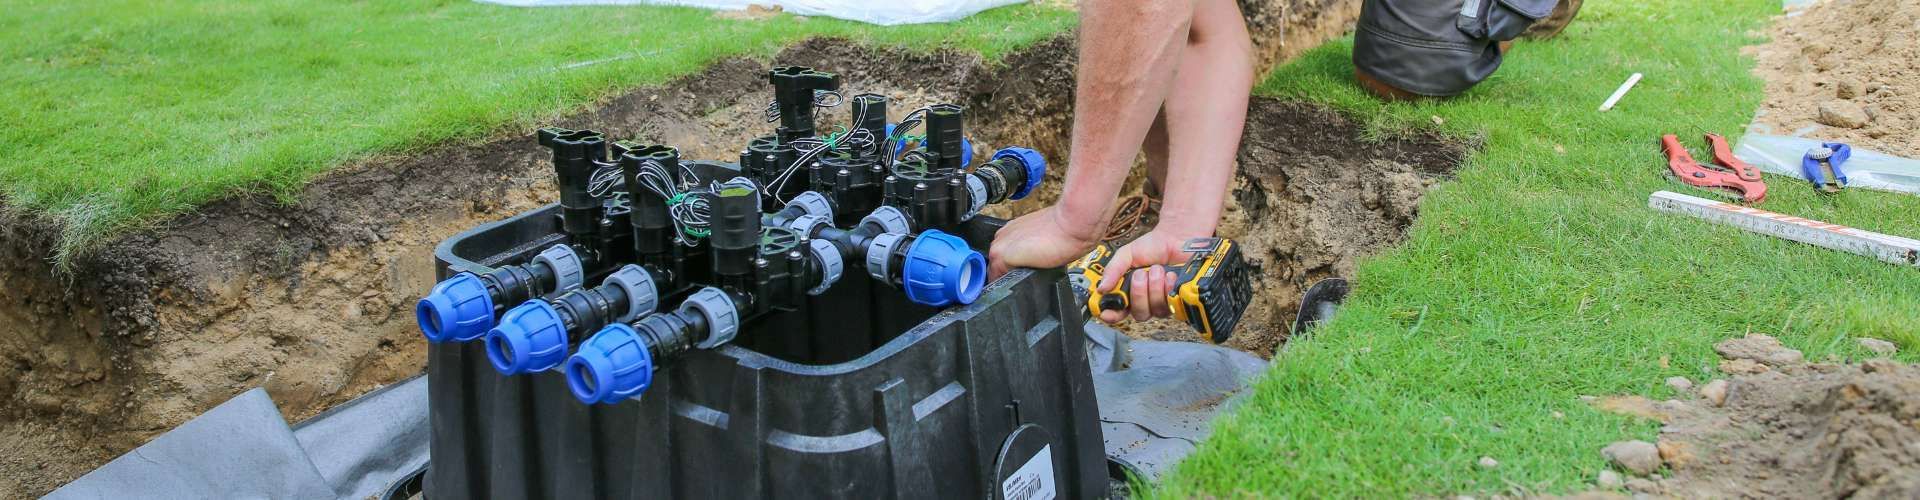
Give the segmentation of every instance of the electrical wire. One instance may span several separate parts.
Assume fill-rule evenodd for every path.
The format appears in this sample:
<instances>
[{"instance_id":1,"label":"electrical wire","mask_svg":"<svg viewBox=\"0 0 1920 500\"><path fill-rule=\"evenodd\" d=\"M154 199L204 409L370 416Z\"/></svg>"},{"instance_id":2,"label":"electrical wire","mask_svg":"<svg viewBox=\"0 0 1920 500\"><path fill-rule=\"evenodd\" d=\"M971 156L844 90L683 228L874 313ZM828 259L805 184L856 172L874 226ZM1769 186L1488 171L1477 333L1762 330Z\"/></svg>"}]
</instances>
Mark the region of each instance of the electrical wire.
<instances>
[{"instance_id":1,"label":"electrical wire","mask_svg":"<svg viewBox=\"0 0 1920 500\"><path fill-rule=\"evenodd\" d=\"M836 107L843 103L843 97L839 92L828 90L815 90L813 102L815 107ZM766 122L770 123L778 121L780 117L779 101L771 98L765 108L764 113Z\"/></svg>"},{"instance_id":2,"label":"electrical wire","mask_svg":"<svg viewBox=\"0 0 1920 500\"><path fill-rule=\"evenodd\" d=\"M603 164L589 176L588 191L589 195L595 198L604 198L616 193L617 189L625 187L625 183L620 170L617 166L605 165Z\"/></svg>"},{"instance_id":3,"label":"electrical wire","mask_svg":"<svg viewBox=\"0 0 1920 500\"><path fill-rule=\"evenodd\" d=\"M676 241L685 246L696 246L696 239L708 235L711 211L707 194L690 189L688 185L696 176L687 165L680 165L682 175L680 182L662 165L656 161L647 160L638 167L635 177L640 186L666 201L669 217L674 226Z\"/></svg>"},{"instance_id":4,"label":"electrical wire","mask_svg":"<svg viewBox=\"0 0 1920 500\"><path fill-rule=\"evenodd\" d=\"M862 152L872 153L877 144L870 131L863 129L848 131L842 129L823 138L802 138L789 141L788 145L800 154L776 176L760 188L762 194L772 196L777 203L784 204L788 202L781 193L796 174L826 153L856 147ZM824 108L838 106L845 101L837 91L816 90L813 105ZM767 122L773 122L779 119L779 106L777 100L772 100L766 108ZM865 116L866 108L861 108L854 118L854 123L863 123Z\"/></svg>"},{"instance_id":5,"label":"electrical wire","mask_svg":"<svg viewBox=\"0 0 1920 500\"><path fill-rule=\"evenodd\" d=\"M906 139L919 137L907 135L910 131L919 126L924 120L926 114L930 112L930 107L921 107L909 113L894 127L892 132L882 144L881 152L884 156L883 163L886 167L887 171L891 172L901 159L896 158L897 145Z\"/></svg>"}]
</instances>

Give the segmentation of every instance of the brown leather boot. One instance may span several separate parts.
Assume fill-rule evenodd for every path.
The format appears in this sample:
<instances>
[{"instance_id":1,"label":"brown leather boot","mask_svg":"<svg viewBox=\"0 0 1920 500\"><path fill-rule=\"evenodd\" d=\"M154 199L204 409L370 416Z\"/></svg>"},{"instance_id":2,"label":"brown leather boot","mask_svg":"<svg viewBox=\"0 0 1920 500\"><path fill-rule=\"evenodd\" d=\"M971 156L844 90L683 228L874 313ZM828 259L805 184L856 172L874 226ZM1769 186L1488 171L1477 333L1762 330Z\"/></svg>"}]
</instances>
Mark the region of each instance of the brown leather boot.
<instances>
[{"instance_id":1,"label":"brown leather boot","mask_svg":"<svg viewBox=\"0 0 1920 500\"><path fill-rule=\"evenodd\" d=\"M1541 40L1553 38L1563 31L1568 24L1575 18L1582 4L1582 0L1560 0L1550 15L1532 24L1521 36L1528 39Z\"/></svg>"}]
</instances>

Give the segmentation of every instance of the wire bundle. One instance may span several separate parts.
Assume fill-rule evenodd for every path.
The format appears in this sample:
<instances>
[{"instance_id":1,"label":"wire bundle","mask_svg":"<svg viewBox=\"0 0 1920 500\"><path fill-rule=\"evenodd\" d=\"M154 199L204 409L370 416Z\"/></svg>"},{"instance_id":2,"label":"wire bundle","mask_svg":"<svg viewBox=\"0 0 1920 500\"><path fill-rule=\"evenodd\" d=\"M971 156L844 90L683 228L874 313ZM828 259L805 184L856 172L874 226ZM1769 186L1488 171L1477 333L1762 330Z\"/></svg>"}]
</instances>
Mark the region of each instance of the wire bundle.
<instances>
[{"instance_id":1,"label":"wire bundle","mask_svg":"<svg viewBox=\"0 0 1920 500\"><path fill-rule=\"evenodd\" d=\"M712 191L711 187L703 192L690 189L677 182L669 171L657 161L647 160L639 166L635 177L640 186L666 200L669 211L669 216L675 227L676 241L685 246L694 246L696 238L705 237L709 232L710 206L708 196ZM680 165L682 179L693 180L697 175L685 165Z\"/></svg>"}]
</instances>

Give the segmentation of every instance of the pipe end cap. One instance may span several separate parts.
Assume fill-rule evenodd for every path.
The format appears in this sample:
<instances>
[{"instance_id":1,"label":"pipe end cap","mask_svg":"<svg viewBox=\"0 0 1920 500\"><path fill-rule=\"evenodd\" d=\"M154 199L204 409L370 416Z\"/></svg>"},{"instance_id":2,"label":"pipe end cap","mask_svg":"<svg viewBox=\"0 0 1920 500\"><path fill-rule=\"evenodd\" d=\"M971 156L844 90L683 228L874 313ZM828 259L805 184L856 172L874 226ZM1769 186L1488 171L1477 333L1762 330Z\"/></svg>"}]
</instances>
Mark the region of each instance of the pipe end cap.
<instances>
[{"instance_id":1,"label":"pipe end cap","mask_svg":"<svg viewBox=\"0 0 1920 500\"><path fill-rule=\"evenodd\" d=\"M567 360L568 334L557 310L544 300L533 300L512 308L503 314L498 325L487 333L486 350L489 360L502 375L512 375L542 371L552 368Z\"/></svg>"},{"instance_id":2,"label":"pipe end cap","mask_svg":"<svg viewBox=\"0 0 1920 500\"><path fill-rule=\"evenodd\" d=\"M638 397L651 386L655 362L642 336L628 324L617 323L604 328L582 343L577 352L566 362L565 375L571 393L584 404L611 404Z\"/></svg>"},{"instance_id":3,"label":"pipe end cap","mask_svg":"<svg viewBox=\"0 0 1920 500\"><path fill-rule=\"evenodd\" d=\"M470 341L484 336L493 325L493 308L491 296L482 280L474 273L462 272L437 284L416 304L416 318L423 335L429 342Z\"/></svg>"},{"instance_id":4,"label":"pipe end cap","mask_svg":"<svg viewBox=\"0 0 1920 500\"><path fill-rule=\"evenodd\" d=\"M954 304L970 304L980 296L986 276L986 261L980 253L970 248L963 239L937 230L929 229L919 235L908 249L902 271L902 284L909 299L923 305L942 307Z\"/></svg>"}]
</instances>

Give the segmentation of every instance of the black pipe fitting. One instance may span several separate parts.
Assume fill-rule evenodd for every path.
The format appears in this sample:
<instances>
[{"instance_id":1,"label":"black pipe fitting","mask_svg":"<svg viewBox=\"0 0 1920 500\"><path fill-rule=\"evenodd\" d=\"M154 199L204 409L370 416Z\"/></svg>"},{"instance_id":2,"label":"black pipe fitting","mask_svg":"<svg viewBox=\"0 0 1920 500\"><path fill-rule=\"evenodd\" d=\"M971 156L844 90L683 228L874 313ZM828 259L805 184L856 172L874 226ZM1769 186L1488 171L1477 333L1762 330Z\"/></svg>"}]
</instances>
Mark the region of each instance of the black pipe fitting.
<instances>
[{"instance_id":1,"label":"black pipe fitting","mask_svg":"<svg viewBox=\"0 0 1920 500\"><path fill-rule=\"evenodd\" d=\"M778 200L787 199L807 189L808 182L804 172L796 172L783 182L777 182L782 174L799 160L798 152L790 145L774 136L765 136L750 141L746 149L742 150L740 165L745 174L758 185L766 187L767 194L764 199L766 203L771 204Z\"/></svg>"},{"instance_id":2,"label":"black pipe fitting","mask_svg":"<svg viewBox=\"0 0 1920 500\"><path fill-rule=\"evenodd\" d=\"M834 202L835 211L839 216L835 224L845 224L856 220L860 215L880 206L884 190L883 185L885 170L877 158L863 158L852 156L830 155L811 165L809 169L809 189L825 194Z\"/></svg>"},{"instance_id":3,"label":"black pipe fitting","mask_svg":"<svg viewBox=\"0 0 1920 500\"><path fill-rule=\"evenodd\" d=\"M568 331L570 341L577 341L584 336L605 326L616 317L626 312L628 296L624 287L609 285L602 285L597 287L577 289L552 299L551 304L558 313L564 328Z\"/></svg>"},{"instance_id":4,"label":"black pipe fitting","mask_svg":"<svg viewBox=\"0 0 1920 500\"><path fill-rule=\"evenodd\" d=\"M562 210L562 230L577 242L590 241L597 228L601 203L589 193L589 186L593 172L606 160L606 140L599 132L590 130L573 130L547 126L536 133L538 144L552 149L552 157Z\"/></svg>"},{"instance_id":5,"label":"black pipe fitting","mask_svg":"<svg viewBox=\"0 0 1920 500\"><path fill-rule=\"evenodd\" d=\"M967 156L963 130L963 119L964 107L952 104L936 104L928 107L925 117L926 137L924 145L927 152L933 159L932 169L938 171L958 171L965 168L964 158Z\"/></svg>"},{"instance_id":6,"label":"black pipe fitting","mask_svg":"<svg viewBox=\"0 0 1920 500\"><path fill-rule=\"evenodd\" d=\"M713 270L716 280L735 289L743 288L750 276L755 255L760 242L761 227L760 198L752 184L730 181L711 194L710 205L711 209L709 242L712 246Z\"/></svg>"},{"instance_id":7,"label":"black pipe fitting","mask_svg":"<svg viewBox=\"0 0 1920 500\"><path fill-rule=\"evenodd\" d=\"M530 264L502 266L479 276L492 299L496 313L518 304L544 295L556 287L556 277L553 269L544 263L535 262Z\"/></svg>"},{"instance_id":8,"label":"black pipe fitting","mask_svg":"<svg viewBox=\"0 0 1920 500\"><path fill-rule=\"evenodd\" d=\"M793 229L781 227L764 227L761 234L758 255L754 263L756 270L752 289L736 291L748 299L743 303L736 303L744 317L752 317L769 311L795 311L804 303L807 292L821 277L819 262L809 256L805 236Z\"/></svg>"},{"instance_id":9,"label":"black pipe fitting","mask_svg":"<svg viewBox=\"0 0 1920 500\"><path fill-rule=\"evenodd\" d=\"M893 173L885 179L885 204L896 207L907 214L915 231L931 228L949 228L961 222L970 210L969 195L965 181L966 173L960 171L932 169L924 162L917 159L910 159L897 165Z\"/></svg>"},{"instance_id":10,"label":"black pipe fitting","mask_svg":"<svg viewBox=\"0 0 1920 500\"><path fill-rule=\"evenodd\" d=\"M695 311L684 309L675 310L649 315L632 324L635 331L639 334L655 360L671 359L692 349L695 344L707 337L709 329L709 324L704 316Z\"/></svg>"},{"instance_id":11,"label":"black pipe fitting","mask_svg":"<svg viewBox=\"0 0 1920 500\"><path fill-rule=\"evenodd\" d=\"M616 151L622 151L617 161L629 194L633 249L638 261L657 275L666 284L678 283L685 278L681 268L685 259L684 246L679 243L671 215L670 201L660 193L648 187L641 174L641 170L657 168L656 173L662 176L660 181L671 184L679 182L680 159L678 150L668 146L617 143Z\"/></svg>"},{"instance_id":12,"label":"black pipe fitting","mask_svg":"<svg viewBox=\"0 0 1920 500\"><path fill-rule=\"evenodd\" d=\"M996 204L1006 201L1028 183L1029 170L1017 157L1002 155L998 156L974 169L969 175L978 179L984 188L986 196L984 201L974 202L976 211L980 205Z\"/></svg>"},{"instance_id":13,"label":"black pipe fitting","mask_svg":"<svg viewBox=\"0 0 1920 500\"><path fill-rule=\"evenodd\" d=\"M836 75L802 66L779 66L769 71L769 79L774 88L775 97L781 126L776 130L781 143L785 143L797 139L815 136L814 112L816 91L838 91L839 83Z\"/></svg>"}]
</instances>

